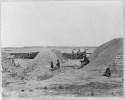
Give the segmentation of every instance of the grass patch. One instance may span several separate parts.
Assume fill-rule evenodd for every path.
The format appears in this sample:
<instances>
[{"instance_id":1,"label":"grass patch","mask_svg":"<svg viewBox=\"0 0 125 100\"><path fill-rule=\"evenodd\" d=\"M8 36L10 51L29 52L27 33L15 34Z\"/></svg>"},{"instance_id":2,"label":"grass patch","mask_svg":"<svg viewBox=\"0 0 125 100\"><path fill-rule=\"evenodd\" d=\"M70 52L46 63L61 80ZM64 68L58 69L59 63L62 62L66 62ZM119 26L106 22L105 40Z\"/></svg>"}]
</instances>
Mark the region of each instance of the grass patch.
<instances>
[{"instance_id":1,"label":"grass patch","mask_svg":"<svg viewBox=\"0 0 125 100\"><path fill-rule=\"evenodd\" d=\"M121 93L122 95L121 91L119 94L117 90L116 93L113 94L111 93L115 91L116 88L118 90L123 88L123 87L122 85L110 84L112 83L108 84L110 83L105 83L91 82L91 83L84 85L72 85L64 84L66 85L62 84L62 85L55 84L49 87L52 87L49 89L52 89L54 91L55 95L75 95L76 97L85 96L93 96L97 97L106 96L116 96L116 94L120 96L122 96Z\"/></svg>"},{"instance_id":2,"label":"grass patch","mask_svg":"<svg viewBox=\"0 0 125 100\"><path fill-rule=\"evenodd\" d=\"M37 80L44 80L54 77L51 75L47 75L43 76L37 76Z\"/></svg>"}]
</instances>

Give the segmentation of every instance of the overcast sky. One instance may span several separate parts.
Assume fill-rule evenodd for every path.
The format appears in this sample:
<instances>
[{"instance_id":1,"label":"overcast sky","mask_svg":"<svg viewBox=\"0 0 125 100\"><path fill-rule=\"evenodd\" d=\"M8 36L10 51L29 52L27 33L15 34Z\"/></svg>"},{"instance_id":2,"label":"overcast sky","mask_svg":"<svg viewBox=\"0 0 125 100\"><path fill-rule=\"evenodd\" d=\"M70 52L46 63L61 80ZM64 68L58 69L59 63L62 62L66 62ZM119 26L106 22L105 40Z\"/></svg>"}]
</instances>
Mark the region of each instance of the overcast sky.
<instances>
[{"instance_id":1,"label":"overcast sky","mask_svg":"<svg viewBox=\"0 0 125 100\"><path fill-rule=\"evenodd\" d=\"M44 1L40 2L2 2L1 7L1 33L2 47L12 47L33 46L98 46L114 38L124 37L123 36L123 8L122 1L87 1Z\"/></svg>"}]
</instances>

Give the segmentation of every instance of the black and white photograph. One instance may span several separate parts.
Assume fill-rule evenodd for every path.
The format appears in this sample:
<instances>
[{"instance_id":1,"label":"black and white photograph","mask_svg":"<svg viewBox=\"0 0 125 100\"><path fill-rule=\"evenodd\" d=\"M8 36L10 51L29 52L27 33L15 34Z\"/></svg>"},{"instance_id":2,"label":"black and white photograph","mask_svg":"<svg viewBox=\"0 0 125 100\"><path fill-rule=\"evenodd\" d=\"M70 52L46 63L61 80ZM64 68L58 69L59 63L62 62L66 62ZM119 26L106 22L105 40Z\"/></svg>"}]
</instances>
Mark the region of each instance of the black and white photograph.
<instances>
[{"instance_id":1,"label":"black and white photograph","mask_svg":"<svg viewBox=\"0 0 125 100\"><path fill-rule=\"evenodd\" d=\"M45 100L41 98L58 98L83 98L83 99L87 97L92 98L110 98L124 98L124 49L123 51L124 46L123 42L124 38L123 31L123 0L87 0L40 0L18 0L8 1L10 0L3 1L1 3L1 12L0 16L1 22L1 60L2 90L1 94L2 96L2 100Z\"/></svg>"}]
</instances>

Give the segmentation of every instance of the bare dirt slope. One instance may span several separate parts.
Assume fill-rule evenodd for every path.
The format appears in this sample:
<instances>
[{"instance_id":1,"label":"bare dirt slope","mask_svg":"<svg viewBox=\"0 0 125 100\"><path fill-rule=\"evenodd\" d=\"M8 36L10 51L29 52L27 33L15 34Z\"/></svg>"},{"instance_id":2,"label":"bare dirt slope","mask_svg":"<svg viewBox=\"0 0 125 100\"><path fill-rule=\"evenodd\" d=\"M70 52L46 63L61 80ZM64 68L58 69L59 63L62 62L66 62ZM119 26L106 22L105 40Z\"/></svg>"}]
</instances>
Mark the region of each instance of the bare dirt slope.
<instances>
[{"instance_id":1,"label":"bare dirt slope","mask_svg":"<svg viewBox=\"0 0 125 100\"><path fill-rule=\"evenodd\" d=\"M89 57L90 62L85 68L90 71L94 71L92 72L96 71L96 73L100 74L104 74L102 73L104 72L106 68L111 67L112 71L115 68L117 68L117 70L121 68L122 68L123 71L123 39L121 38L117 38L119 39L114 39L98 47L90 57L90 59ZM117 72L116 74L118 74Z\"/></svg>"},{"instance_id":2,"label":"bare dirt slope","mask_svg":"<svg viewBox=\"0 0 125 100\"><path fill-rule=\"evenodd\" d=\"M45 64L49 64L52 60L55 65L57 62L58 59L61 63L64 62L64 58L60 51L55 50L53 49L54 50L49 50L44 52L40 52L35 58L33 62L45 65Z\"/></svg>"},{"instance_id":3,"label":"bare dirt slope","mask_svg":"<svg viewBox=\"0 0 125 100\"><path fill-rule=\"evenodd\" d=\"M1 56L2 61L6 60L9 55L9 53L3 52L1 53L2 57Z\"/></svg>"},{"instance_id":4,"label":"bare dirt slope","mask_svg":"<svg viewBox=\"0 0 125 100\"><path fill-rule=\"evenodd\" d=\"M95 58L100 57L98 56L103 54L103 56L105 52L107 56L107 52L109 54L110 53L113 57L114 53L117 53L117 50L121 48L123 48L123 39L121 38L116 38L118 39L114 39L107 42L103 44L96 49L95 49L94 53L90 56L89 60L91 61L97 59Z\"/></svg>"},{"instance_id":5,"label":"bare dirt slope","mask_svg":"<svg viewBox=\"0 0 125 100\"><path fill-rule=\"evenodd\" d=\"M65 61L61 53L62 52L60 52L56 50L47 50L49 51L45 51L41 52L37 55L35 59L31 60L17 59L19 60L15 59L14 61L15 63L18 62L19 64L19 66L17 66L12 63L12 59L10 59L6 58L10 55L6 53L3 53L3 55L4 61L2 63L3 69L7 71L5 72L4 70L3 75L4 79L3 77L4 80L5 76L7 77L11 77L17 80L25 80L25 79L29 80L33 80L33 79L37 80L37 76L41 76L41 77L45 75L50 75L51 73L49 69L50 69L50 61L53 61L55 66L57 62L57 60L60 60L60 63L63 63Z\"/></svg>"}]
</instances>

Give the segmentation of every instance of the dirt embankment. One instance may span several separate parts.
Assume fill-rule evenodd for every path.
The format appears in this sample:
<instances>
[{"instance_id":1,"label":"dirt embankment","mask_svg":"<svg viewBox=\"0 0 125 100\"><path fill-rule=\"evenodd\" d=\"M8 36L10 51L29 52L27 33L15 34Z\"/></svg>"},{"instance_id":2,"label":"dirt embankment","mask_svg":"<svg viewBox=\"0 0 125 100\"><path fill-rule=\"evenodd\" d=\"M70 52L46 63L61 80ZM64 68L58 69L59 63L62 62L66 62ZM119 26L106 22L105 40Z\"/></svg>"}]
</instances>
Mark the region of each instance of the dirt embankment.
<instances>
[{"instance_id":1,"label":"dirt embankment","mask_svg":"<svg viewBox=\"0 0 125 100\"><path fill-rule=\"evenodd\" d=\"M63 56L60 51L53 49L53 50L42 52L39 53L35 58L33 62L37 62L35 63L44 65L49 64L50 64L51 61L53 61L54 65L58 62L56 61L59 60L61 64L62 63L65 61Z\"/></svg>"},{"instance_id":2,"label":"dirt embankment","mask_svg":"<svg viewBox=\"0 0 125 100\"><path fill-rule=\"evenodd\" d=\"M1 59L2 61L6 60L8 57L9 55L10 57L10 54L5 52L1 52L1 56L2 54Z\"/></svg>"},{"instance_id":3,"label":"dirt embankment","mask_svg":"<svg viewBox=\"0 0 125 100\"><path fill-rule=\"evenodd\" d=\"M8 77L8 75L11 77L15 79L20 80L20 79L23 80L27 79L30 80L34 79L37 80L37 75L39 79L40 75L42 76L40 77L42 77L46 75L49 75L50 77L51 73L49 69L50 69L50 61L53 61L54 65L55 66L57 62L57 60L59 60L61 64L62 63L66 60L62 57L64 56L61 54L62 53L56 50L50 50L42 52L41 52L34 58L36 59L28 60L18 59L19 64L19 66L14 65L13 60L13 59L12 57L11 59L7 57L10 56L9 54L5 53L3 53L3 56L2 56L4 60L4 62L2 62L3 70L4 68L4 73L9 74L6 76ZM14 59L15 62L17 59ZM3 73L3 78L4 76L4 75Z\"/></svg>"},{"instance_id":4,"label":"dirt embankment","mask_svg":"<svg viewBox=\"0 0 125 100\"><path fill-rule=\"evenodd\" d=\"M113 70L115 70L113 69L117 70L117 73L115 74L120 74L122 75L123 73L122 74L120 70L121 68L122 68L122 72L123 70L123 39L121 38L116 38L118 39L114 39L106 43L105 43L98 47L90 57L90 59L89 57L90 63L86 66L85 67L86 69L90 71L94 71L99 74L102 74L105 70L106 68L110 67L112 71ZM120 72L120 73L118 72L120 71Z\"/></svg>"}]
</instances>

